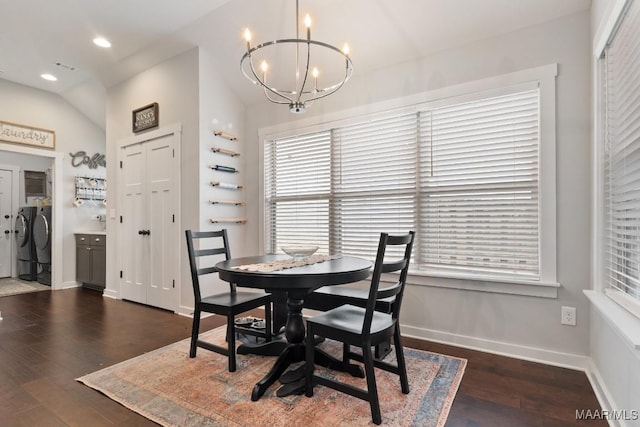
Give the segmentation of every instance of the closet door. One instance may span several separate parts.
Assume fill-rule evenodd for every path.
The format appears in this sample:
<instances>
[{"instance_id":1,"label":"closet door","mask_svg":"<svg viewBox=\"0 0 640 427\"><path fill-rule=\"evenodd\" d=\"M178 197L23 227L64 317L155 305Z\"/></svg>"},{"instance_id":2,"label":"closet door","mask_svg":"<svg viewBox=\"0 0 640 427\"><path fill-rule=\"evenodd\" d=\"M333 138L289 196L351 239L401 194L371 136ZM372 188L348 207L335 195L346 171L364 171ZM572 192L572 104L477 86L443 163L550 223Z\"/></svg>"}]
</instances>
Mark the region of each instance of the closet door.
<instances>
[{"instance_id":1,"label":"closet door","mask_svg":"<svg viewBox=\"0 0 640 427\"><path fill-rule=\"evenodd\" d=\"M122 219L120 239L122 280L121 281L121 298L175 311L178 305L178 292L176 286L176 279L179 272L180 236L177 220L179 201L176 182L179 170L175 155L177 136L173 133L143 142L123 147L121 153L122 165L121 169Z\"/></svg>"},{"instance_id":2,"label":"closet door","mask_svg":"<svg viewBox=\"0 0 640 427\"><path fill-rule=\"evenodd\" d=\"M149 250L148 239L140 232L145 229L147 219L146 186L147 164L145 147L143 143L139 143L124 147L122 151L121 195L121 230L119 246L121 263L120 268L122 273L121 290L121 298L146 304L146 290L149 280Z\"/></svg>"}]
</instances>

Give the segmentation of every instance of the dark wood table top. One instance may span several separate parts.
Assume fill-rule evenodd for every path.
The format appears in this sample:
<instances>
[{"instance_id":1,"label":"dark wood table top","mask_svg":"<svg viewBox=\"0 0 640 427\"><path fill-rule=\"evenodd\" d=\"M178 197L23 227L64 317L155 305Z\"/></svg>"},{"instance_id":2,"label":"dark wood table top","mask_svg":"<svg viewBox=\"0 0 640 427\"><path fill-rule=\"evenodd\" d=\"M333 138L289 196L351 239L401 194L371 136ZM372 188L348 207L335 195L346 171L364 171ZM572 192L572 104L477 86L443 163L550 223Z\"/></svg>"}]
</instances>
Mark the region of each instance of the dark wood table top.
<instances>
[{"instance_id":1,"label":"dark wood table top","mask_svg":"<svg viewBox=\"0 0 640 427\"><path fill-rule=\"evenodd\" d=\"M222 280L235 283L239 286L278 291L289 291L295 289L310 291L324 286L351 283L366 279L373 264L367 260L350 256L343 256L336 259L314 264L269 272L261 272L242 270L233 268L241 265L256 264L288 259L288 255L264 255L241 258L235 258L217 263L216 267Z\"/></svg>"}]
</instances>

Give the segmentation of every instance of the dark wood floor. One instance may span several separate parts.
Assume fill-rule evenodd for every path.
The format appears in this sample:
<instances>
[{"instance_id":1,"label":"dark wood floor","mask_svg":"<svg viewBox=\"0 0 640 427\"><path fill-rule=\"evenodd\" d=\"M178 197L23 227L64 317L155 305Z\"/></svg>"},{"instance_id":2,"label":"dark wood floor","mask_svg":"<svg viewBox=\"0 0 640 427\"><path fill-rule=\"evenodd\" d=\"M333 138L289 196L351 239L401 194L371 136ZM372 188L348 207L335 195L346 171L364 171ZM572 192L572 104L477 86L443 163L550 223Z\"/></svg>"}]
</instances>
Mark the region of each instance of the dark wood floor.
<instances>
[{"instance_id":1,"label":"dark wood floor","mask_svg":"<svg viewBox=\"0 0 640 427\"><path fill-rule=\"evenodd\" d=\"M80 376L174 342L189 336L190 319L161 310L132 303L104 298L97 292L84 289L71 289L62 291L33 293L0 298L0 311L3 319L0 323L0 426L146 426L155 424L73 380ZM447 426L565 426L578 424L575 419L576 409L594 409L599 407L584 373L439 344L407 339L406 345L418 348L466 358L468 365L447 422ZM218 317L203 320L203 328L213 328L223 323ZM607 425L603 422L592 421L589 425Z\"/></svg>"}]
</instances>

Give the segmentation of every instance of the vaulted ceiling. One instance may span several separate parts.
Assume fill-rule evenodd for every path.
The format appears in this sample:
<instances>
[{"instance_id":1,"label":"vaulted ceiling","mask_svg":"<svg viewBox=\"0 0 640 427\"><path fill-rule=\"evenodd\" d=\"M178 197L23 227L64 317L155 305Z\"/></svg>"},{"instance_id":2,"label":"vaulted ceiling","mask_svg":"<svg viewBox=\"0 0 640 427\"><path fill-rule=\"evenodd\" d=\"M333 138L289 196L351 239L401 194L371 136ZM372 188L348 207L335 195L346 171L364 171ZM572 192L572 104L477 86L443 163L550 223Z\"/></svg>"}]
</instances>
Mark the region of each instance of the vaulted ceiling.
<instances>
[{"instance_id":1,"label":"vaulted ceiling","mask_svg":"<svg viewBox=\"0 0 640 427\"><path fill-rule=\"evenodd\" d=\"M261 93L246 81L239 71L239 62L245 48L242 38L244 28L249 27L259 41L295 36L295 0L114 0L106 1L68 0L0 0L0 78L60 94L81 110L100 126L104 127L104 89L197 45L211 52L220 66L219 73L247 105L262 101ZM300 15L309 12L313 18L313 38L340 46L349 41L355 71L353 76L474 41L492 37L589 9L591 0L300 0ZM97 36L107 37L113 45L108 49L97 48L91 41ZM44 81L40 76L43 72L58 76L57 82Z\"/></svg>"}]
</instances>

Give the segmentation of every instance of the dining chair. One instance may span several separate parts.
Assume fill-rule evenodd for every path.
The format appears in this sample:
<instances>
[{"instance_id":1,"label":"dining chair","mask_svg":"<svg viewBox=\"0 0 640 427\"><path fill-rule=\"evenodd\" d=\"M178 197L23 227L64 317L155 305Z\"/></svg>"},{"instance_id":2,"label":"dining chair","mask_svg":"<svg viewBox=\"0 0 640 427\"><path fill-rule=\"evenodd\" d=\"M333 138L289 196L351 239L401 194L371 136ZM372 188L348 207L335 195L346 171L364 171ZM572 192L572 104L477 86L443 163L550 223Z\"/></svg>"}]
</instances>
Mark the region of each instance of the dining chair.
<instances>
[{"instance_id":1,"label":"dining chair","mask_svg":"<svg viewBox=\"0 0 640 427\"><path fill-rule=\"evenodd\" d=\"M405 235L391 236L386 233L381 234L367 301L365 308L347 304L307 319L305 385L305 395L312 398L314 385L323 385L369 402L374 424L381 424L381 413L374 371L374 367L399 375L402 394L409 394L409 387L399 325L399 316L410 260L415 233L412 231ZM364 363L367 388L363 389L328 378L314 373L314 342L315 336L336 340L343 343L343 359L347 361L354 359ZM373 358L371 347L391 338L393 337L397 366ZM404 253L401 259L392 261L384 260L388 246L404 246ZM382 274L399 272L398 281L392 286L379 289ZM395 297L391 313L386 313L375 310L377 301ZM351 346L360 347L362 355L351 351Z\"/></svg>"},{"instance_id":2,"label":"dining chair","mask_svg":"<svg viewBox=\"0 0 640 427\"><path fill-rule=\"evenodd\" d=\"M230 283L228 292L202 297L200 281L201 276L212 274L217 272L212 259L207 257L224 254L226 261L231 258L226 228L219 231L208 231L198 232L185 230L194 295L194 308L189 358L195 358L197 347L204 348L217 353L228 356L228 370L233 373L236 369L235 334L236 336L235 316L244 312L264 306L265 316L265 331L253 330L249 328L242 328L243 333L262 337L267 341L271 341L271 300L269 295L252 292L236 291L236 284ZM227 329L226 334L227 348L217 345L199 339L200 318L202 311L227 316ZM222 239L222 245L211 248L194 249L194 241L198 240L201 248L206 245L216 245Z\"/></svg>"}]
</instances>

